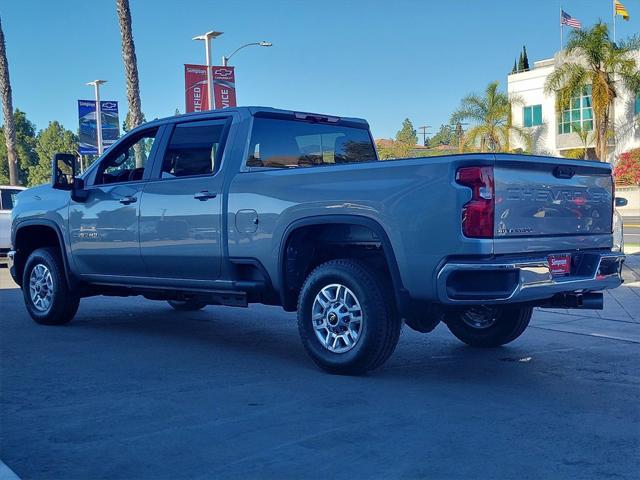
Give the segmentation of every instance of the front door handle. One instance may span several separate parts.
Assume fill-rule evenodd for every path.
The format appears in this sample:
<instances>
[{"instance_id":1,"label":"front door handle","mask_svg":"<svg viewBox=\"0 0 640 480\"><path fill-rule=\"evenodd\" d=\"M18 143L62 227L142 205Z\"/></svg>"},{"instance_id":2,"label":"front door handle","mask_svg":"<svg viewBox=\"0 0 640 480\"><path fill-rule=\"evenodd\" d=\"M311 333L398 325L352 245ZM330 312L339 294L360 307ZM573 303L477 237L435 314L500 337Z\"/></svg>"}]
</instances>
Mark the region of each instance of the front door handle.
<instances>
[{"instance_id":1,"label":"front door handle","mask_svg":"<svg viewBox=\"0 0 640 480\"><path fill-rule=\"evenodd\" d=\"M195 194L194 193L194 198L199 200L201 201L205 201L209 199L215 198L217 195L216 193L212 193L206 190L204 190Z\"/></svg>"},{"instance_id":2,"label":"front door handle","mask_svg":"<svg viewBox=\"0 0 640 480\"><path fill-rule=\"evenodd\" d=\"M133 196L124 196L126 197L122 197L119 201L121 204L128 205L137 201L137 198Z\"/></svg>"}]
</instances>

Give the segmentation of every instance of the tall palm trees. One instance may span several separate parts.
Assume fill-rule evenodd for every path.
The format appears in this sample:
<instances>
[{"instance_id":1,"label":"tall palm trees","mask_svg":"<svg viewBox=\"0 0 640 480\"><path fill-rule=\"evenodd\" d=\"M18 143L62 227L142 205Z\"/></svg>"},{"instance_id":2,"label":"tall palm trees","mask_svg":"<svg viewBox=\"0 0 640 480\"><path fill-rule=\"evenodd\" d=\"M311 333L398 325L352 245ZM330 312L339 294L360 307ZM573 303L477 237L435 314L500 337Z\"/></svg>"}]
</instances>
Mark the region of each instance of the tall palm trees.
<instances>
[{"instance_id":1,"label":"tall palm trees","mask_svg":"<svg viewBox=\"0 0 640 480\"><path fill-rule=\"evenodd\" d=\"M612 106L620 88L627 88L633 92L640 91L640 77L639 66L633 57L633 50L640 47L640 40L636 38L618 45L612 42L609 38L607 25L600 22L588 30L573 30L566 46L567 60L550 74L545 84L546 94L556 92L556 107L560 111L568 109L572 97L580 96L586 87L590 85L592 93L592 104L595 124L596 156L602 161L606 160L608 151L607 140L610 136L612 124Z\"/></svg>"},{"instance_id":2,"label":"tall palm trees","mask_svg":"<svg viewBox=\"0 0 640 480\"><path fill-rule=\"evenodd\" d=\"M144 122L141 106L137 61L131 23L131 14L129 4L129 0L116 0L116 9L118 17L122 41L122 54L127 85L127 96L129 108L129 112L127 116L128 128L132 129Z\"/></svg>"},{"instance_id":3,"label":"tall palm trees","mask_svg":"<svg viewBox=\"0 0 640 480\"><path fill-rule=\"evenodd\" d=\"M491 151L508 151L510 147L510 137L512 133L519 137L530 150L530 136L521 128L512 124L511 117L511 110L513 105L522 103L520 99L515 97L510 99L508 95L498 90L498 81L489 83L483 95L471 94L462 99L460 107L451 115L451 123L455 124L464 120L470 120L473 124L465 134L464 141L467 145L478 146L482 152Z\"/></svg>"},{"instance_id":4,"label":"tall palm trees","mask_svg":"<svg viewBox=\"0 0 640 480\"><path fill-rule=\"evenodd\" d=\"M0 19L0 88L2 96L2 106L4 118L4 133L6 141L9 176L10 185L17 185L18 179L17 164L16 141L16 135L14 121L12 101L12 94L4 35Z\"/></svg>"}]
</instances>

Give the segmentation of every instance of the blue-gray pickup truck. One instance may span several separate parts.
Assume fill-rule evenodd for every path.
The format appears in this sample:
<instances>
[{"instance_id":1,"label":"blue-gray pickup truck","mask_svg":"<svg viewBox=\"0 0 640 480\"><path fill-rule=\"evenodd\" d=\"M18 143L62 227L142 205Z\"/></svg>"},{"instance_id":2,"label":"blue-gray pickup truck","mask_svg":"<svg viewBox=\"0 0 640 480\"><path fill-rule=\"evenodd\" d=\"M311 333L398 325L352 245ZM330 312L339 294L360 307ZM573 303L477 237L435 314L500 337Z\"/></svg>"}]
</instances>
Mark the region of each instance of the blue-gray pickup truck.
<instances>
[{"instance_id":1,"label":"blue-gray pickup truck","mask_svg":"<svg viewBox=\"0 0 640 480\"><path fill-rule=\"evenodd\" d=\"M380 161L365 120L257 107L243 107L173 117L147 123L126 134L84 172L76 175L76 159L70 154L57 154L53 160L52 183L20 192L12 213L11 275L22 288L27 311L36 322L53 326L71 321L81 298L96 295L139 296L168 302L176 310L198 310L209 304L247 307L249 303L279 305L289 312L297 310L299 334L309 355L323 370L353 375L381 366L395 350L403 323L420 332L430 332L442 321L458 339L472 346L493 347L509 343L524 333L535 307L602 308L604 290L620 286L623 254L613 248L612 223L614 191L610 164L533 156L484 153Z\"/></svg>"}]
</instances>

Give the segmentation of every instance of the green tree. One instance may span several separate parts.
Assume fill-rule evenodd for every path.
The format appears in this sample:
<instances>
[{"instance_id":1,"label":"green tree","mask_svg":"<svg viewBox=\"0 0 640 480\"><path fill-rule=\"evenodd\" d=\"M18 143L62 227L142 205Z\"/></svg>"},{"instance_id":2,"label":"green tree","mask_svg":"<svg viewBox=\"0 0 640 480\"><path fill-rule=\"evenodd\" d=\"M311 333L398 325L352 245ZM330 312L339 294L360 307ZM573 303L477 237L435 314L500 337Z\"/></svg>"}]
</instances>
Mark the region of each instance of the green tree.
<instances>
[{"instance_id":1,"label":"green tree","mask_svg":"<svg viewBox=\"0 0 640 480\"><path fill-rule=\"evenodd\" d=\"M35 133L36 129L34 124L28 120L25 113L17 109L13 113L13 121L15 140L15 150L17 158L17 183L25 186L28 182L28 172L29 168L37 163L37 156L35 152L36 135ZM7 147L5 142L0 142L0 184L8 184L10 180L9 176ZM4 136L4 126L0 129Z\"/></svg>"},{"instance_id":2,"label":"green tree","mask_svg":"<svg viewBox=\"0 0 640 480\"><path fill-rule=\"evenodd\" d=\"M514 62L513 67L511 73L512 74L518 73L517 72L517 63L515 59L514 58Z\"/></svg>"},{"instance_id":3,"label":"green tree","mask_svg":"<svg viewBox=\"0 0 640 480\"><path fill-rule=\"evenodd\" d=\"M483 95L471 94L463 98L459 109L452 114L450 123L454 124L467 120L473 123L466 133L464 139L464 143L483 152L490 151L510 151L510 138L512 134L524 142L528 151L531 147L531 137L524 129L513 125L511 121L511 111L513 106L522 104L521 98L515 97L509 98L505 93L498 91L498 81L489 83Z\"/></svg>"},{"instance_id":4,"label":"green tree","mask_svg":"<svg viewBox=\"0 0 640 480\"><path fill-rule=\"evenodd\" d=\"M128 132L131 128L128 126L132 123L131 116L131 112L127 112L127 113L124 120L123 119L122 128L123 132ZM142 115L142 122L140 123L146 123L146 118L143 112Z\"/></svg>"},{"instance_id":5,"label":"green tree","mask_svg":"<svg viewBox=\"0 0 640 480\"><path fill-rule=\"evenodd\" d=\"M36 140L36 151L38 159L38 163L30 168L28 174L28 185L32 186L42 184L50 181L51 177L51 162L55 153L76 153L78 148L78 137L71 131L65 129L58 121L51 121L46 128L38 133Z\"/></svg>"},{"instance_id":6,"label":"green tree","mask_svg":"<svg viewBox=\"0 0 640 480\"><path fill-rule=\"evenodd\" d=\"M519 56L518 63L518 72L524 71L524 58L522 52L521 52Z\"/></svg>"},{"instance_id":7,"label":"green tree","mask_svg":"<svg viewBox=\"0 0 640 480\"><path fill-rule=\"evenodd\" d=\"M607 140L611 134L613 122L612 115L613 102L622 88L634 92L640 91L640 68L634 57L634 50L640 48L640 37L634 37L617 45L610 40L607 25L601 22L586 30L572 30L566 46L567 60L550 74L545 83L546 94L556 93L556 108L560 111L568 109L572 98L580 95L587 86L591 86L593 114L595 123L596 157L602 161L606 160L608 152Z\"/></svg>"},{"instance_id":8,"label":"green tree","mask_svg":"<svg viewBox=\"0 0 640 480\"><path fill-rule=\"evenodd\" d=\"M528 54L527 56L526 46L523 46L523 66L525 71L528 70L529 70L530 66L529 65Z\"/></svg>"},{"instance_id":9,"label":"green tree","mask_svg":"<svg viewBox=\"0 0 640 480\"><path fill-rule=\"evenodd\" d=\"M413 147L418 144L418 139L417 132L412 123L410 119L407 118L403 121L401 129L397 132L395 141L408 146Z\"/></svg>"},{"instance_id":10,"label":"green tree","mask_svg":"<svg viewBox=\"0 0 640 480\"><path fill-rule=\"evenodd\" d=\"M439 130L429 141L429 145L433 147L440 145L449 145L458 146L458 139L455 131L455 127L450 125L442 124Z\"/></svg>"}]
</instances>

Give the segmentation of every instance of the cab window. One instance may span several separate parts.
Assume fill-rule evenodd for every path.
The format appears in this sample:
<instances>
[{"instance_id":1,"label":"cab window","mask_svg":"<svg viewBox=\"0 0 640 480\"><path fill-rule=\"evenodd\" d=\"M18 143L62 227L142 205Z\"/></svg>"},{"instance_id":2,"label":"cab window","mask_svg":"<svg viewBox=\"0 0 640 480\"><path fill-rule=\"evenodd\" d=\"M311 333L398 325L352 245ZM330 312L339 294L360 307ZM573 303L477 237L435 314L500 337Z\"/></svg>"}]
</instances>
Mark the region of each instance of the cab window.
<instances>
[{"instance_id":1,"label":"cab window","mask_svg":"<svg viewBox=\"0 0 640 480\"><path fill-rule=\"evenodd\" d=\"M161 178L166 179L181 177L213 174L217 171L222 153L221 148L223 134L227 120L212 120L214 121L192 122L184 123L176 125L171 136L163 161Z\"/></svg>"},{"instance_id":2,"label":"cab window","mask_svg":"<svg viewBox=\"0 0 640 480\"><path fill-rule=\"evenodd\" d=\"M249 167L290 168L367 162L378 160L368 129L336 125L265 118L257 117L254 121L248 158L245 164Z\"/></svg>"},{"instance_id":3,"label":"cab window","mask_svg":"<svg viewBox=\"0 0 640 480\"><path fill-rule=\"evenodd\" d=\"M95 185L138 181L142 180L158 130L158 128L142 132L115 146L113 151L109 152L102 162L98 169L95 180Z\"/></svg>"},{"instance_id":4,"label":"cab window","mask_svg":"<svg viewBox=\"0 0 640 480\"><path fill-rule=\"evenodd\" d=\"M0 210L12 210L15 203L15 198L17 194L21 192L21 190L15 189L5 188L7 189L0 189Z\"/></svg>"}]
</instances>

